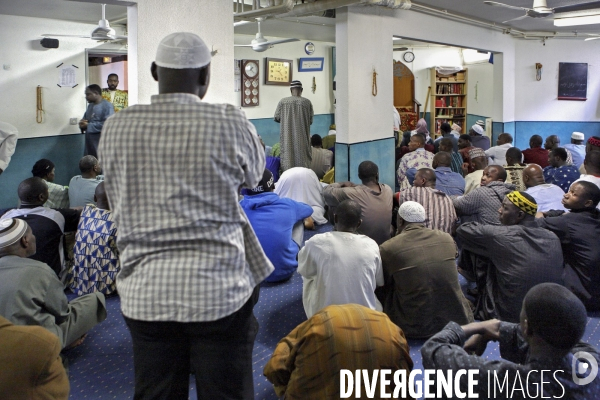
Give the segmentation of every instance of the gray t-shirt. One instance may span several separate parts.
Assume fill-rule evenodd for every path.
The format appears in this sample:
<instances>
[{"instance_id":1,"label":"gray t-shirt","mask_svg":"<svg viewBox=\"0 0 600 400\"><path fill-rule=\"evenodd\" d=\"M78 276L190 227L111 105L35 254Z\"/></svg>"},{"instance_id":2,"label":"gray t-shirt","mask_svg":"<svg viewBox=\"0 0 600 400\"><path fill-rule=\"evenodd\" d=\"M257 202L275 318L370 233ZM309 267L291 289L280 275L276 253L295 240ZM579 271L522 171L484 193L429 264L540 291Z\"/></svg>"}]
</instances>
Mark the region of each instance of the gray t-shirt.
<instances>
[{"instance_id":1,"label":"gray t-shirt","mask_svg":"<svg viewBox=\"0 0 600 400\"><path fill-rule=\"evenodd\" d=\"M95 204L94 199L94 195L97 185L104 180L104 176L100 175L95 178L91 179L82 178L81 174L72 178L69 184L69 207L82 207L90 203Z\"/></svg>"}]
</instances>

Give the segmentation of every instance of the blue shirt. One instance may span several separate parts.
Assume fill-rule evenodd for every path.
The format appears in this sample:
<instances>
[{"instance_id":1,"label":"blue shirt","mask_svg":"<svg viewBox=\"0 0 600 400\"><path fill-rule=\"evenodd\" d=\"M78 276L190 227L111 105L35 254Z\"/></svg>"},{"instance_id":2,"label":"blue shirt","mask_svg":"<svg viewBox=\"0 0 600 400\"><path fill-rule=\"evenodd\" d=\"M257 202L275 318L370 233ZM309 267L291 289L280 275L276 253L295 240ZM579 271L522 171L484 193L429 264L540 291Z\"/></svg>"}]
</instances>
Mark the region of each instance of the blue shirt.
<instances>
[{"instance_id":1,"label":"blue shirt","mask_svg":"<svg viewBox=\"0 0 600 400\"><path fill-rule=\"evenodd\" d=\"M295 224L312 215L314 209L306 204L287 198L280 198L275 192L266 192L255 195L247 195L241 200L240 204L246 214L265 253L276 269L264 280L271 283L288 279L296 271L298 263L296 258L299 250L298 244L292 240L292 231Z\"/></svg>"},{"instance_id":2,"label":"blue shirt","mask_svg":"<svg viewBox=\"0 0 600 400\"><path fill-rule=\"evenodd\" d=\"M577 169L578 168L583 164L585 157L585 150L586 146L584 145L579 145L570 143L562 146L564 148L570 151L572 156L573 161L573 165L575 165Z\"/></svg>"},{"instance_id":3,"label":"blue shirt","mask_svg":"<svg viewBox=\"0 0 600 400\"><path fill-rule=\"evenodd\" d=\"M465 190L465 179L461 175L457 173L452 171L450 167L439 167L435 169L436 179L436 184L435 188L445 193L449 196L457 195L462 196Z\"/></svg>"},{"instance_id":4,"label":"blue shirt","mask_svg":"<svg viewBox=\"0 0 600 400\"><path fill-rule=\"evenodd\" d=\"M100 104L89 103L83 118L88 121L88 123L86 131L89 133L100 133L105 122L107 118L114 114L114 106L104 99Z\"/></svg>"},{"instance_id":5,"label":"blue shirt","mask_svg":"<svg viewBox=\"0 0 600 400\"><path fill-rule=\"evenodd\" d=\"M571 184L580 177L580 173L577 167L564 165L560 167L555 167L549 166L543 169L543 173L545 182L559 186L565 193L569 190Z\"/></svg>"}]
</instances>

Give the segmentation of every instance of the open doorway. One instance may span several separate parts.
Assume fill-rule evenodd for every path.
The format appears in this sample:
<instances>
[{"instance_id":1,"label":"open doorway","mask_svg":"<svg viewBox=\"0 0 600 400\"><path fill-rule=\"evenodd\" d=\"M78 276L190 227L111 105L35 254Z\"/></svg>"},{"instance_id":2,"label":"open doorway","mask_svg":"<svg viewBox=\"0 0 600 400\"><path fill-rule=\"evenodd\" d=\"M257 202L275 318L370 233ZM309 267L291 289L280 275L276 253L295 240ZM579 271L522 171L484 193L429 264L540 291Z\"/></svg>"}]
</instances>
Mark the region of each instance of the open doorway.
<instances>
[{"instance_id":1,"label":"open doorway","mask_svg":"<svg viewBox=\"0 0 600 400\"><path fill-rule=\"evenodd\" d=\"M102 88L107 88L108 75L115 74L118 76L118 84L117 89L128 93L128 73L127 62L128 57L127 50L113 49L86 49L86 85L97 84Z\"/></svg>"}]
</instances>

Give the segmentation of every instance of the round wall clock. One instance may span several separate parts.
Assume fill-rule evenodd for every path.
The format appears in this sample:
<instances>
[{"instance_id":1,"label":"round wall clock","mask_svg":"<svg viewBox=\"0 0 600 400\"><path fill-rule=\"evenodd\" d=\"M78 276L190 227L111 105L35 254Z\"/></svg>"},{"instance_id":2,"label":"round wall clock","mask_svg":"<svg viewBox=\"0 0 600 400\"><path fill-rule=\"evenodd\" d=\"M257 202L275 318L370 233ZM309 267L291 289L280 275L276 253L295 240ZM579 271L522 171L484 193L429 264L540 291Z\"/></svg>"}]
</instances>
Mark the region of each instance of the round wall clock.
<instances>
[{"instance_id":1,"label":"round wall clock","mask_svg":"<svg viewBox=\"0 0 600 400\"><path fill-rule=\"evenodd\" d=\"M409 62L409 63L414 61L415 57L414 53L410 51L406 51L408 52L403 53L403 58L405 62Z\"/></svg>"},{"instance_id":2,"label":"round wall clock","mask_svg":"<svg viewBox=\"0 0 600 400\"><path fill-rule=\"evenodd\" d=\"M311 55L314 53L315 49L315 45L311 42L307 42L305 45L305 51L307 55Z\"/></svg>"},{"instance_id":3,"label":"round wall clock","mask_svg":"<svg viewBox=\"0 0 600 400\"><path fill-rule=\"evenodd\" d=\"M258 60L242 60L241 70L242 68L242 82L241 105L242 107L255 106L259 106L259 64Z\"/></svg>"}]
</instances>

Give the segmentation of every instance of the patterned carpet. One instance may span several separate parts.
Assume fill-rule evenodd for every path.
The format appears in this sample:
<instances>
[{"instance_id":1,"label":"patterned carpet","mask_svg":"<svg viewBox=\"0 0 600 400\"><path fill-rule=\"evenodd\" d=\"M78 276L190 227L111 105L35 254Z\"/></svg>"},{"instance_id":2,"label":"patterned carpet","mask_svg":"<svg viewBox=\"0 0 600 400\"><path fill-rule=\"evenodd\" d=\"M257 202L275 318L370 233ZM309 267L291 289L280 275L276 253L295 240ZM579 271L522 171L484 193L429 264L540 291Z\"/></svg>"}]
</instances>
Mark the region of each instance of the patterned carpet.
<instances>
[{"instance_id":1,"label":"patterned carpet","mask_svg":"<svg viewBox=\"0 0 600 400\"><path fill-rule=\"evenodd\" d=\"M129 399L133 397L134 384L133 361L131 339L120 311L120 301L118 297L107 298L108 319L92 330L83 344L67 353L71 386L70 399ZM255 308L255 314L260 324L260 329L255 343L253 355L253 365L255 396L257 400L277 399L271 386L262 374L264 366L269 359L277 342L306 318L302 304L302 280L300 275L296 274L288 281L280 284L261 284L260 298ZM590 316L583 340L596 346L600 346L600 312ZM409 346L415 369L422 369L420 351L423 341L411 340ZM316 234L331 230L331 225L324 225L313 231L305 231L305 240ZM492 343L484 356L492 359L499 358L498 347ZM196 399L194 380L190 378L190 399ZM461 280L461 284L465 287L465 282Z\"/></svg>"}]
</instances>

